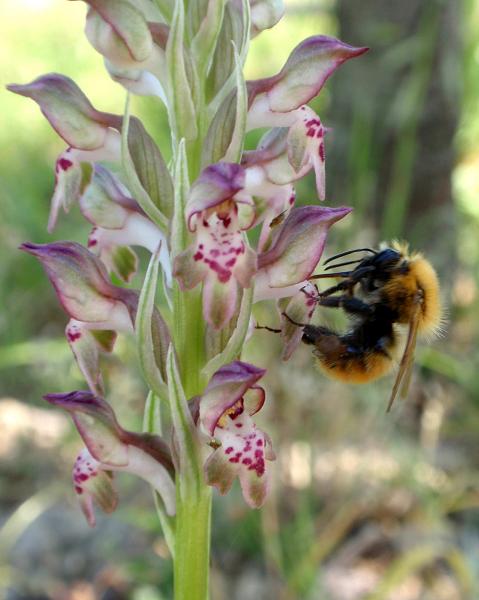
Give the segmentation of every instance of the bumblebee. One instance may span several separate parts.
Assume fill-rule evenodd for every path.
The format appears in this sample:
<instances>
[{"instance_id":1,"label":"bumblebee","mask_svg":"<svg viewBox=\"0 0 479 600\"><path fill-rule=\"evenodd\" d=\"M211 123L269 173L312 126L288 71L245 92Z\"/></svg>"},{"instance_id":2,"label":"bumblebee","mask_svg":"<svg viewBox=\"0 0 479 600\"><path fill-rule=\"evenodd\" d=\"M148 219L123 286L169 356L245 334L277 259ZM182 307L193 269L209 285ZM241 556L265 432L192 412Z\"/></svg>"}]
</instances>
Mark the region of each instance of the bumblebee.
<instances>
[{"instance_id":1,"label":"bumblebee","mask_svg":"<svg viewBox=\"0 0 479 600\"><path fill-rule=\"evenodd\" d=\"M357 264L352 270L316 275L310 279L334 277L342 279L338 284L318 293L316 300L319 306L341 308L349 318L351 326L346 332L340 333L323 326L303 325L302 342L315 346L313 351L323 372L330 377L349 383L364 383L372 381L389 373L395 365L406 332L406 339L396 378L387 408L389 412L401 386L401 395L406 395L409 382L417 336L437 333L441 324L441 308L438 278L432 265L419 253L409 253L407 244L393 242L390 247L382 245L378 251L366 248L352 250L338 254L325 261L326 271L348 265ZM359 252L367 253L365 257L340 263L333 261Z\"/></svg>"}]
</instances>

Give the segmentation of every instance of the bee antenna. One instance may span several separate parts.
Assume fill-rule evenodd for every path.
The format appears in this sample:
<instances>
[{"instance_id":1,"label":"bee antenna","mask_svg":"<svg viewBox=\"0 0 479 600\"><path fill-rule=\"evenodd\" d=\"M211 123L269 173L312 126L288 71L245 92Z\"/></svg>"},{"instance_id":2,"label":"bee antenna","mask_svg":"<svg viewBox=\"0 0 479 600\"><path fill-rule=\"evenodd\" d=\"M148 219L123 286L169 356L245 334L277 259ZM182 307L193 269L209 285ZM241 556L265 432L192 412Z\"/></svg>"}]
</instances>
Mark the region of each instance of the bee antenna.
<instances>
[{"instance_id":1,"label":"bee antenna","mask_svg":"<svg viewBox=\"0 0 479 600\"><path fill-rule=\"evenodd\" d=\"M373 254L377 254L378 253L374 250L369 248L359 248L339 253L329 258L325 261L324 261L323 265L325 265L338 258L349 255L350 254L358 252L369 252Z\"/></svg>"},{"instance_id":2,"label":"bee antenna","mask_svg":"<svg viewBox=\"0 0 479 600\"><path fill-rule=\"evenodd\" d=\"M261 329L269 331L275 333L281 333L281 329L277 329L266 326L255 325L255 329Z\"/></svg>"},{"instance_id":3,"label":"bee antenna","mask_svg":"<svg viewBox=\"0 0 479 600\"><path fill-rule=\"evenodd\" d=\"M348 261L340 263L332 264L325 268L325 272L326 271L330 269L338 268L344 266L357 263L362 261L364 259L360 258L362 259L351 260L353 261Z\"/></svg>"},{"instance_id":4,"label":"bee antenna","mask_svg":"<svg viewBox=\"0 0 479 600\"><path fill-rule=\"evenodd\" d=\"M285 312L280 313L291 323L296 326L300 327L304 327L308 324L299 323L295 321L291 318L290 319L289 315Z\"/></svg>"}]
</instances>

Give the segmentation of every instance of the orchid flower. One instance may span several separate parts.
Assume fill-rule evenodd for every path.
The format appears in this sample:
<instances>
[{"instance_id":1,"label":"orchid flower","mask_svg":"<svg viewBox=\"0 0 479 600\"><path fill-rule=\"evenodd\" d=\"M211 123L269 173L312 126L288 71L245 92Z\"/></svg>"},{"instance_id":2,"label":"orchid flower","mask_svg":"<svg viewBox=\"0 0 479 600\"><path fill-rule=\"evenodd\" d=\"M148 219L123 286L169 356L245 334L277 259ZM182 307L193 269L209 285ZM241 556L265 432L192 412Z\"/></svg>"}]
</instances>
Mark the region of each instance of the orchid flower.
<instances>
[{"instance_id":1,"label":"orchid flower","mask_svg":"<svg viewBox=\"0 0 479 600\"><path fill-rule=\"evenodd\" d=\"M251 15L251 37L255 37L264 30L274 27L280 20L283 16L285 11L283 0L249 0ZM231 0L232 4L239 13L242 9L242 4L241 0Z\"/></svg>"},{"instance_id":2,"label":"orchid flower","mask_svg":"<svg viewBox=\"0 0 479 600\"><path fill-rule=\"evenodd\" d=\"M168 515L173 515L175 511L175 490L172 475L174 471L170 450L165 442L157 436L146 434L139 434L124 430L119 424L111 407L103 398L96 396L88 391L76 391L68 393L48 394L44 396L45 400L69 412L86 446L77 457L73 471L74 488L88 522L92 528L95 524L94 501L106 512L111 512L116 508L117 498L113 485L111 471L124 471L139 476L152 485L162 498Z\"/></svg>"},{"instance_id":3,"label":"orchid flower","mask_svg":"<svg viewBox=\"0 0 479 600\"><path fill-rule=\"evenodd\" d=\"M336 222L351 212L351 208L345 207L334 208L319 206L306 206L292 209L290 213L282 225L273 230L273 238L269 249L258 255L258 271L255 278L255 300L289 297L293 295L306 285L308 279L314 271L323 253L329 228Z\"/></svg>"},{"instance_id":4,"label":"orchid flower","mask_svg":"<svg viewBox=\"0 0 479 600\"><path fill-rule=\"evenodd\" d=\"M246 169L248 183L245 187L250 190L248 184L250 180L257 182L264 190L268 190L270 197L287 197L290 188L282 193L284 188L305 176L312 168L315 172L317 192L320 200L325 200L325 155L324 138L325 130L318 116L308 106L302 106L299 112L302 117L289 128L272 128L260 141L257 150L244 152L241 165Z\"/></svg>"},{"instance_id":5,"label":"orchid flower","mask_svg":"<svg viewBox=\"0 0 479 600\"><path fill-rule=\"evenodd\" d=\"M285 10L283 0L250 0L251 14L251 22L252 38L265 30L273 27L280 21L284 14Z\"/></svg>"},{"instance_id":6,"label":"orchid flower","mask_svg":"<svg viewBox=\"0 0 479 600\"><path fill-rule=\"evenodd\" d=\"M199 426L211 439L211 445L214 449L205 464L206 481L217 488L221 494L227 494L236 476L238 476L246 502L251 506L257 508L263 504L266 498L269 482L269 475L266 461L275 459L269 436L257 427L252 418L263 406L265 399L264 389L254 384L264 375L265 370L240 361L234 361L220 369L214 374L199 401Z\"/></svg>"},{"instance_id":7,"label":"orchid flower","mask_svg":"<svg viewBox=\"0 0 479 600\"><path fill-rule=\"evenodd\" d=\"M256 255L248 246L242 232L252 225L251 211L252 199L236 195L244 188L244 174L241 166L230 163L219 163L205 169L192 187L186 209L186 217L189 230L195 234L195 242L175 258L173 271L182 289L191 289L203 281L203 310L205 320L216 329L222 329L231 319L235 311L238 293L238 287L247 288L256 269ZM245 224L240 223L240 212L242 203L249 212Z\"/></svg>"},{"instance_id":8,"label":"orchid flower","mask_svg":"<svg viewBox=\"0 0 479 600\"><path fill-rule=\"evenodd\" d=\"M91 251L99 256L103 263L120 278L128 282L135 273L137 268L137 256L128 246L141 246L146 248L153 254L161 246L159 258L165 277L167 285L171 287L172 276L171 271L171 265L166 238L159 228L147 217L135 200L131 198L128 192L119 179L102 166L95 166L94 174L90 183L79 201L81 210L86 219L94 225L88 241L88 246Z\"/></svg>"},{"instance_id":9,"label":"orchid flower","mask_svg":"<svg viewBox=\"0 0 479 600\"><path fill-rule=\"evenodd\" d=\"M113 79L135 94L142 95L154 95L159 97L167 104L165 89L167 78L165 50L168 34L168 27L160 22L161 14L152 2L133 3L127 0L85 0L89 7L86 19L85 34L91 44L104 58L106 68Z\"/></svg>"},{"instance_id":10,"label":"orchid flower","mask_svg":"<svg viewBox=\"0 0 479 600\"><path fill-rule=\"evenodd\" d=\"M248 88L249 109L248 114L248 129L267 126L274 127L290 127L301 117L301 113L295 112L318 95L329 76L343 63L348 59L359 56L366 52L368 48L355 48L334 38L326 36L313 36L300 43L292 52L280 72L270 77L247 82Z\"/></svg>"},{"instance_id":11,"label":"orchid flower","mask_svg":"<svg viewBox=\"0 0 479 600\"><path fill-rule=\"evenodd\" d=\"M108 113L101 112L95 109L80 89L70 78L57 74L48 74L40 77L26 85L9 85L8 89L13 92L33 99L40 107L42 112L55 130L70 145L57 159L55 169L55 190L52 200L48 228L49 233L54 229L61 206L67 212L73 202L78 199L82 190L84 177L81 163L92 163L98 161L119 161L120 155L121 137L119 131L121 127L121 117Z\"/></svg>"},{"instance_id":12,"label":"orchid flower","mask_svg":"<svg viewBox=\"0 0 479 600\"><path fill-rule=\"evenodd\" d=\"M71 242L56 242L40 245L29 243L22 244L21 248L39 259L49 278L66 313L71 317L66 327L66 336L79 367L92 391L96 393L102 393L103 388L99 363L99 350L111 352L118 332L133 333L138 301L138 292L113 285L110 281L104 265L98 258L79 244ZM166 326L158 313L153 321L163 342L163 346L167 348L169 339Z\"/></svg>"},{"instance_id":13,"label":"orchid flower","mask_svg":"<svg viewBox=\"0 0 479 600\"><path fill-rule=\"evenodd\" d=\"M354 48L334 38L323 36L314 36L305 40L293 50L284 66L278 74L271 77L248 82L248 93L249 105L247 129L253 129L268 126L272 127L289 128L287 132L274 132L263 142L266 153L262 152L248 156L250 163L270 162L269 171L274 177L282 177L284 183L290 183L302 177L313 167L315 173L318 196L321 200L325 200L325 153L324 136L325 130L318 116L306 103L316 97L329 77L343 62L366 52L368 48ZM290 166L286 166L285 156Z\"/></svg>"}]
</instances>

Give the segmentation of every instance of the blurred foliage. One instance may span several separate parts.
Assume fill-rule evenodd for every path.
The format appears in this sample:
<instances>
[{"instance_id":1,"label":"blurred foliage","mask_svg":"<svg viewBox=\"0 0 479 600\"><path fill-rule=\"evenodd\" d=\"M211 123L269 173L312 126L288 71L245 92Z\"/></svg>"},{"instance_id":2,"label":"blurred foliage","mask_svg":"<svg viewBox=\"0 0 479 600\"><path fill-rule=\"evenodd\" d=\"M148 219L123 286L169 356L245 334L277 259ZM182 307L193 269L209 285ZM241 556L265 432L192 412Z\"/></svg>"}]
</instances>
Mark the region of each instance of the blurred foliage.
<instances>
[{"instance_id":1,"label":"blurred foliage","mask_svg":"<svg viewBox=\"0 0 479 600\"><path fill-rule=\"evenodd\" d=\"M390 415L384 414L391 378L363 387L349 387L328 381L315 370L309 348L301 347L289 363L280 363L279 346L273 334L261 331L247 347L245 356L268 369L268 402L263 421L277 452L273 494L264 511L247 510L237 490L215 503L213 535L213 600L255 598L350 600L465 600L479 597L479 381L476 375L479 368L479 202L479 76L479 3L475 0L453 3L461 32L459 63L446 59L438 65L445 78L461 82L456 105L460 121L448 149L455 157L453 183L454 248L443 261L443 238L426 222L414 231L415 242L440 266L448 312L447 334L431 345L418 347L416 372L409 398ZM69 466L80 443L65 417L39 407L43 393L83 387L82 379L62 338L66 320L39 265L15 249L23 240L48 241L45 226L53 184L53 163L63 146L33 103L4 92L5 82L27 82L47 71L59 71L74 78L99 109L122 112L124 91L106 77L100 57L89 46L82 33L85 5L54 0L6 0L0 7L3 28L0 142L2 147L0 246L0 341L0 423L2 427L0 479L0 556L11 558L0 567L0 591L8 588L7 598L110 599L158 600L171 597L171 567L147 487L120 476L122 505L115 515L100 519L96 531L88 531L69 491ZM326 124L334 126L328 141L329 203L354 205L355 215L332 229L328 254L359 244L376 244L383 235L407 235L403 227L407 214L405 201L418 158L418 126L428 108L426 80L431 76L432 43L449 44L436 36L444 3L427 3L413 35L401 40L395 22L373 22L362 34L368 45L387 49L369 73L370 81L357 76L358 62L352 61L339 72L356 108L350 126L344 126L334 81L314 104ZM290 0L285 20L253 41L247 68L249 78L276 72L299 40L314 33L337 34L340 26L333 0ZM133 344L122 338L114 356L105 358L106 381L114 381L115 408L124 427L139 428L145 391L138 372ZM412 65L387 115L373 114L374 100L405 56ZM154 100L136 98L133 106L163 149L167 149L166 116ZM394 176L380 211L373 197L383 176L379 165L383 150L378 140L400 132L393 156ZM69 216L62 216L54 238L85 241L89 230L74 206ZM299 185L299 202L307 203L315 196L311 177ZM260 305L257 312L258 322L274 326L276 317L270 306ZM248 143L254 147L260 132L252 133ZM323 310L317 320L333 318ZM379 118L381 138L373 129Z\"/></svg>"}]
</instances>

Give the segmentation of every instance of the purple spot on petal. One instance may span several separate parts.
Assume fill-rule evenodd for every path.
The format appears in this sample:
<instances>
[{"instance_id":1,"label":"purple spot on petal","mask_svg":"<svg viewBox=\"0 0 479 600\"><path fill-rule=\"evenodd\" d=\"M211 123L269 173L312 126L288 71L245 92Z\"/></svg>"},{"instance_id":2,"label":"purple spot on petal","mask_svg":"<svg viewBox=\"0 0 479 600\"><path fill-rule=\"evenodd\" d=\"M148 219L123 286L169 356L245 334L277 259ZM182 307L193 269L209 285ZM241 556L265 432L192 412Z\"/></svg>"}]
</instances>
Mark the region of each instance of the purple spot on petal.
<instances>
[{"instance_id":1,"label":"purple spot on petal","mask_svg":"<svg viewBox=\"0 0 479 600\"><path fill-rule=\"evenodd\" d=\"M66 334L68 341L73 343L74 342L81 338L82 335L80 331L71 330L67 330L66 333Z\"/></svg>"},{"instance_id":2,"label":"purple spot on petal","mask_svg":"<svg viewBox=\"0 0 479 600\"><path fill-rule=\"evenodd\" d=\"M226 447L225 454L231 454L229 453L233 452L234 448L230 446L227 449Z\"/></svg>"},{"instance_id":3,"label":"purple spot on petal","mask_svg":"<svg viewBox=\"0 0 479 600\"><path fill-rule=\"evenodd\" d=\"M65 158L62 158L57 161L58 168L64 171L66 171L73 165L72 161L69 160Z\"/></svg>"},{"instance_id":4,"label":"purple spot on petal","mask_svg":"<svg viewBox=\"0 0 479 600\"><path fill-rule=\"evenodd\" d=\"M320 159L323 163L325 160L325 153L324 144L322 141L319 146L319 150L318 150Z\"/></svg>"},{"instance_id":5,"label":"purple spot on petal","mask_svg":"<svg viewBox=\"0 0 479 600\"><path fill-rule=\"evenodd\" d=\"M216 272L218 276L218 280L222 283L228 282L231 276L231 272L220 265L217 261L208 259L205 258L205 262L212 270Z\"/></svg>"},{"instance_id":6,"label":"purple spot on petal","mask_svg":"<svg viewBox=\"0 0 479 600\"><path fill-rule=\"evenodd\" d=\"M258 447L262 447L263 445L263 441L262 439L258 439L256 442L256 444Z\"/></svg>"},{"instance_id":7,"label":"purple spot on petal","mask_svg":"<svg viewBox=\"0 0 479 600\"><path fill-rule=\"evenodd\" d=\"M225 228L227 229L231 223L231 218L228 216L226 216L222 218L220 216L220 218L222 221Z\"/></svg>"},{"instance_id":8,"label":"purple spot on petal","mask_svg":"<svg viewBox=\"0 0 479 600\"><path fill-rule=\"evenodd\" d=\"M193 256L193 259L196 261L198 261L202 259L203 258L203 254L201 252L197 251Z\"/></svg>"},{"instance_id":9,"label":"purple spot on petal","mask_svg":"<svg viewBox=\"0 0 479 600\"><path fill-rule=\"evenodd\" d=\"M76 493L79 495L82 495L83 493L83 489L79 486L75 486L74 488Z\"/></svg>"}]
</instances>

